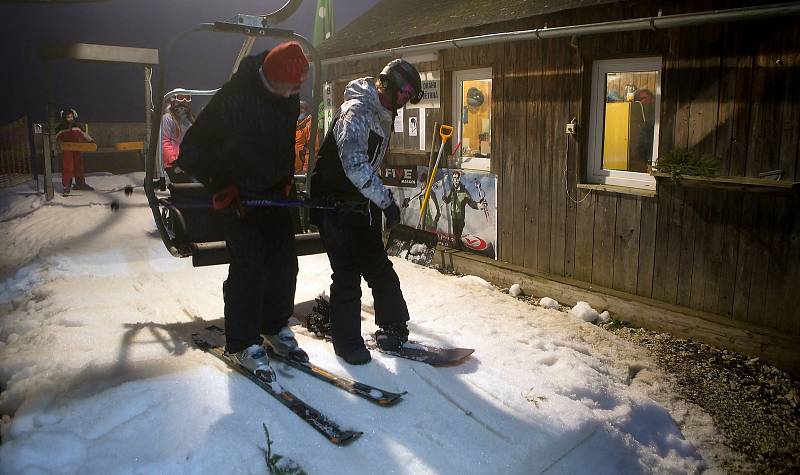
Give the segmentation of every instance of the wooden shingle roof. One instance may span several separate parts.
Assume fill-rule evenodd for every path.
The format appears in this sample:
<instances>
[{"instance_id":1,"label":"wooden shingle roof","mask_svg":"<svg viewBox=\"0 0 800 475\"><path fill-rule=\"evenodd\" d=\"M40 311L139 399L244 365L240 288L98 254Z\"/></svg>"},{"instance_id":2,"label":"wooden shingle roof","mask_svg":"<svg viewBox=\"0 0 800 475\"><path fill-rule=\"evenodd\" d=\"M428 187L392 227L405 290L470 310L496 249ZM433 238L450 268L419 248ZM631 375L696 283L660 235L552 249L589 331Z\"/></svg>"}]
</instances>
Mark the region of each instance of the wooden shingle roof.
<instances>
[{"instance_id":1,"label":"wooden shingle roof","mask_svg":"<svg viewBox=\"0 0 800 475\"><path fill-rule=\"evenodd\" d=\"M560 11L616 2L620 0L383 0L320 45L318 51L323 59L417 43L413 39L436 34L455 33L492 24L522 19ZM443 35L449 39L460 35Z\"/></svg>"}]
</instances>

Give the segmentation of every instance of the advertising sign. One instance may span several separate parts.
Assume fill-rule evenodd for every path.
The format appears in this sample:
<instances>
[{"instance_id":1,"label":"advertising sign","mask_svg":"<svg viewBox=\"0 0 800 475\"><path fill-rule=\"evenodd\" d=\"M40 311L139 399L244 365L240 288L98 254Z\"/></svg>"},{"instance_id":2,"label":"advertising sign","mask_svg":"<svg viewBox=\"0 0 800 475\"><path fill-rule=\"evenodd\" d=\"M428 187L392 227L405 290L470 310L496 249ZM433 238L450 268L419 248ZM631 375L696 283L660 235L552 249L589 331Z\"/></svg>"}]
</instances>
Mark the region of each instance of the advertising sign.
<instances>
[{"instance_id":1,"label":"advertising sign","mask_svg":"<svg viewBox=\"0 0 800 475\"><path fill-rule=\"evenodd\" d=\"M423 219L420 224L420 210L423 200L428 177L428 167L420 166L416 168L415 185L394 186L385 173L384 181L391 188L395 200L401 209L401 222L412 227L420 227L438 234L440 243L449 247L473 252L496 259L497 239L497 221L496 176L492 174L451 169L441 169L437 171ZM407 175L404 183L410 182Z\"/></svg>"}]
</instances>

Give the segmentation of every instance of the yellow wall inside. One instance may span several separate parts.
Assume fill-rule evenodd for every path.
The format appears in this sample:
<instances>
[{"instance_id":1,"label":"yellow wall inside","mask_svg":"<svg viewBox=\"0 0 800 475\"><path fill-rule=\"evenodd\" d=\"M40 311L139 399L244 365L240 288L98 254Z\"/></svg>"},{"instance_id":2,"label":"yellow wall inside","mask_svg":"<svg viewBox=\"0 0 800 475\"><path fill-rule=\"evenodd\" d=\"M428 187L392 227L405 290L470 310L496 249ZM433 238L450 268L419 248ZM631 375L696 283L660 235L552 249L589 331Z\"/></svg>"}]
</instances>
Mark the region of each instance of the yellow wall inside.
<instances>
[{"instance_id":1,"label":"yellow wall inside","mask_svg":"<svg viewBox=\"0 0 800 475\"><path fill-rule=\"evenodd\" d=\"M619 170L628 170L628 165L630 106L631 103L625 102L606 103L603 151L603 162L602 167L606 169Z\"/></svg>"},{"instance_id":2,"label":"yellow wall inside","mask_svg":"<svg viewBox=\"0 0 800 475\"><path fill-rule=\"evenodd\" d=\"M473 152L480 152L481 145L479 140L480 134L484 132L483 127L484 121L488 121L490 125L492 104L491 95L491 80L470 80L463 81L462 94L462 104L466 108L467 100L466 96L468 90L472 87L479 89L484 95L484 104L475 110L467 108L468 121L463 126L461 135L462 141L462 155L471 157ZM490 145L491 137L491 126L489 126L488 143L484 145L484 152L488 146L489 152L491 149ZM467 141L471 152L467 152Z\"/></svg>"}]
</instances>

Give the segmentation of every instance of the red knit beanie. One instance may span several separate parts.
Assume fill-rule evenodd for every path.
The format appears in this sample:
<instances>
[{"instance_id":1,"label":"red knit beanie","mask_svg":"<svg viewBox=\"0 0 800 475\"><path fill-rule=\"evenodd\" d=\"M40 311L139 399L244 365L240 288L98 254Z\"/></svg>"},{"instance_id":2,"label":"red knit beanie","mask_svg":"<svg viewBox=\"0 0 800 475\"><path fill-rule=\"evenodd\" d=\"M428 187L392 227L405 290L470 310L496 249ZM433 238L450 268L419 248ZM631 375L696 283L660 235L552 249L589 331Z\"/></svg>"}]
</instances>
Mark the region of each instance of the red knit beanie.
<instances>
[{"instance_id":1,"label":"red knit beanie","mask_svg":"<svg viewBox=\"0 0 800 475\"><path fill-rule=\"evenodd\" d=\"M278 45L272 49L266 56L263 63L262 68L265 75L269 80L287 83L300 83L302 79L303 74L307 72L309 67L308 61L299 43L295 41L290 41Z\"/></svg>"}]
</instances>

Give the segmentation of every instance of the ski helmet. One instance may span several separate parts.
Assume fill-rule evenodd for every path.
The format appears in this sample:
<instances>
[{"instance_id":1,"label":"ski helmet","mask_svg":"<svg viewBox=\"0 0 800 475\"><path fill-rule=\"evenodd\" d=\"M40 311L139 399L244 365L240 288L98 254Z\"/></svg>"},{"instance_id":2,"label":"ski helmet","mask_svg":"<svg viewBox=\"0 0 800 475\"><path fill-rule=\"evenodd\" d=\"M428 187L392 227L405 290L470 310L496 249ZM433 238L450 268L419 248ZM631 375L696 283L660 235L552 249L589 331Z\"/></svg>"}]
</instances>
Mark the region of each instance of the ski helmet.
<instances>
[{"instance_id":1,"label":"ski helmet","mask_svg":"<svg viewBox=\"0 0 800 475\"><path fill-rule=\"evenodd\" d=\"M394 92L402 90L406 85L410 85L413 90L413 94L408 101L413 104L419 103L423 96L423 92L420 75L414 66L402 59L394 59L387 64L380 73L379 77L381 81L386 83L393 91L392 95L395 96Z\"/></svg>"},{"instance_id":2,"label":"ski helmet","mask_svg":"<svg viewBox=\"0 0 800 475\"><path fill-rule=\"evenodd\" d=\"M75 120L77 120L78 116L78 115L77 111L73 108L66 108L60 111L60 120L64 121L65 119L66 121L66 116L68 113L72 113L74 121Z\"/></svg>"}]
</instances>

